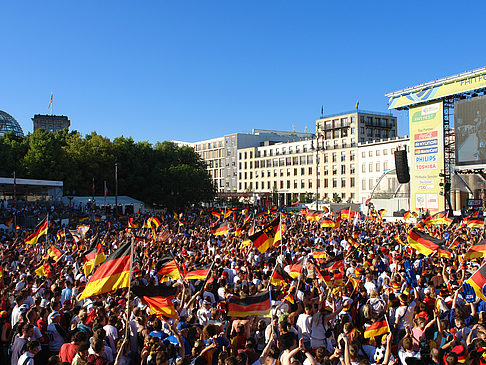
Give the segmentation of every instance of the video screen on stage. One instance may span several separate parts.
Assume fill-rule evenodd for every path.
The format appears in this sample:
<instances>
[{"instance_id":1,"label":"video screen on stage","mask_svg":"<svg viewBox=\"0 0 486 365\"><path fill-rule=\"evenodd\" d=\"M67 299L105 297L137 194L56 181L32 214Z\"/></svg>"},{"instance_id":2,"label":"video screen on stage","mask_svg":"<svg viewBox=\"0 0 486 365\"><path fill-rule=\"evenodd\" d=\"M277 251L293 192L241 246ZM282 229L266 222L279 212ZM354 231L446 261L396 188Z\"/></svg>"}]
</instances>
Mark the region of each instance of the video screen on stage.
<instances>
[{"instance_id":1,"label":"video screen on stage","mask_svg":"<svg viewBox=\"0 0 486 365\"><path fill-rule=\"evenodd\" d=\"M486 164L486 96L480 96L455 102L454 111L456 158L456 166L460 167L480 165Z\"/></svg>"}]
</instances>

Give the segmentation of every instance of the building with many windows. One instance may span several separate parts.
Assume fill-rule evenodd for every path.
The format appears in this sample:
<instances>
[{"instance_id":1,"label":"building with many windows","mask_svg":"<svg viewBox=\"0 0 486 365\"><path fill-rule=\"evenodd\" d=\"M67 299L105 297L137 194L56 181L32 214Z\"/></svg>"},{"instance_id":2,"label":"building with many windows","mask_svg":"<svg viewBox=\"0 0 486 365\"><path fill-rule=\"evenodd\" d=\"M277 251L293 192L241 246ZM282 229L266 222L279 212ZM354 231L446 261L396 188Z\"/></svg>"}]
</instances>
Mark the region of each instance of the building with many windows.
<instances>
[{"instance_id":1,"label":"building with many windows","mask_svg":"<svg viewBox=\"0 0 486 365\"><path fill-rule=\"evenodd\" d=\"M207 164L207 168L219 192L236 192L238 189L238 150L253 147L260 146L265 144L269 145L281 142L289 142L312 139L313 134L308 133L254 129L251 133L235 133L211 139L187 144L193 147L195 150Z\"/></svg>"},{"instance_id":2,"label":"building with many windows","mask_svg":"<svg viewBox=\"0 0 486 365\"><path fill-rule=\"evenodd\" d=\"M315 147L319 158L316 158L316 193L319 200L342 202L357 202L359 189L357 181L358 177L357 163L358 145L360 143L377 141L386 138L392 138L396 136L397 126L397 118L391 114L376 112L354 110L353 111L323 116L316 121Z\"/></svg>"}]
</instances>

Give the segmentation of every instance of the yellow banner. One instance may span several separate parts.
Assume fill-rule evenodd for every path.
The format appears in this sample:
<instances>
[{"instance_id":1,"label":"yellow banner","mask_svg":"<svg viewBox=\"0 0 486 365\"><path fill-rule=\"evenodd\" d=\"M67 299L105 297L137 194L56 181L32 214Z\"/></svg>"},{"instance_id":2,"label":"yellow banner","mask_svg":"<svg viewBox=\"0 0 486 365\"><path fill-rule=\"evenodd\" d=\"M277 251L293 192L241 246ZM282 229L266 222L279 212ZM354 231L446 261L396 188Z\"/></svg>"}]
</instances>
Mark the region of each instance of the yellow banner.
<instances>
[{"instance_id":1,"label":"yellow banner","mask_svg":"<svg viewBox=\"0 0 486 365\"><path fill-rule=\"evenodd\" d=\"M410 125L410 154L411 158L410 171L410 189L411 211L423 211L436 212L444 210L444 197L439 194L442 188L439 185L441 180L439 175L443 170L444 166L443 125L443 102L437 102L415 107L411 107L409 111Z\"/></svg>"},{"instance_id":2,"label":"yellow banner","mask_svg":"<svg viewBox=\"0 0 486 365\"><path fill-rule=\"evenodd\" d=\"M399 95L389 97L389 109L392 109L426 102L441 98L455 94L486 87L486 70L482 70L464 77L449 81L449 82L446 81L425 87L423 89L411 92L405 92Z\"/></svg>"}]
</instances>

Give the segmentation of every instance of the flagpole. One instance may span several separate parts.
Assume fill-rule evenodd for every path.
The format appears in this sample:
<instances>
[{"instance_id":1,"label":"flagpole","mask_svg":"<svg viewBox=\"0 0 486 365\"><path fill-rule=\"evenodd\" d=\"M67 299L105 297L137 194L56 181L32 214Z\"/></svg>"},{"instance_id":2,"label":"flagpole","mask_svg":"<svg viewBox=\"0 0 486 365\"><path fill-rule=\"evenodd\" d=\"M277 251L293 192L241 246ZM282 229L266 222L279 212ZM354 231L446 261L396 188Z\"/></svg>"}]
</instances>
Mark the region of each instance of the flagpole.
<instances>
[{"instance_id":1,"label":"flagpole","mask_svg":"<svg viewBox=\"0 0 486 365\"><path fill-rule=\"evenodd\" d=\"M16 172L14 169L14 192L13 190L14 196L14 231L17 236L17 216L16 199Z\"/></svg>"},{"instance_id":2,"label":"flagpole","mask_svg":"<svg viewBox=\"0 0 486 365\"><path fill-rule=\"evenodd\" d=\"M131 287L133 274L133 265L134 247L134 243L135 239L133 234L131 239L130 258L130 268L129 281L127 299L127 306L126 310L127 316L126 321L125 338L128 342L129 333L130 307L130 305Z\"/></svg>"},{"instance_id":3,"label":"flagpole","mask_svg":"<svg viewBox=\"0 0 486 365\"><path fill-rule=\"evenodd\" d=\"M280 236L280 248L281 246L280 254L282 254L283 250L283 244L282 227L282 214L280 211L279 216L280 220L279 224Z\"/></svg>"}]
</instances>

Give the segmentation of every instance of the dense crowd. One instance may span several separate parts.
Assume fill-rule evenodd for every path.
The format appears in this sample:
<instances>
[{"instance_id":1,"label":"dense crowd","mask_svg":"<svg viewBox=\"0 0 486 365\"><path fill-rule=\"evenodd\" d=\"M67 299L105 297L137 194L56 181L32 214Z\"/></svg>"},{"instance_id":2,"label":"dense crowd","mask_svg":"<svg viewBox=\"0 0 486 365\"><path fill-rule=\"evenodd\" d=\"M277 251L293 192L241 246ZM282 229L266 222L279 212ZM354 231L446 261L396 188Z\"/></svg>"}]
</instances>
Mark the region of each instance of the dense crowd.
<instances>
[{"instance_id":1,"label":"dense crowd","mask_svg":"<svg viewBox=\"0 0 486 365\"><path fill-rule=\"evenodd\" d=\"M227 219L230 228L228 234L215 236L212 229L218 220L208 209L159 216L161 226L142 228L149 215L136 215L128 227L128 216L82 222L91 227L77 243L60 224L60 219L51 219L47 236L34 245L26 245L23 240L29 232L0 231L1 246L0 311L0 364L24 365L39 364L80 364L277 365L298 365L433 364L486 363L486 304L465 281L479 268L482 259L462 260L463 254L482 238L483 230L433 224L420 226L421 231L454 246L450 257L434 253L426 257L405 243L413 224L401 221L385 222L378 217L344 219L333 227L323 227L321 221L302 214L283 214L273 211L249 216L248 211L236 211ZM174 288L175 316L155 315L145 301L126 288L84 299L79 299L89 279L83 269L86 254L100 243L107 258L124 243L133 241L132 284L139 286L165 286ZM228 301L234 297L247 298L264 291L271 292L271 312L269 316L228 317ZM248 239L249 230L257 232L277 216L284 224L281 242L262 253ZM160 262L167 257L174 257L182 273L210 265L211 270L206 278L197 280L172 279L159 275ZM277 283L271 280L277 267L284 268L292 277ZM47 253L53 245L63 256L54 258ZM68 228L74 231L79 223L74 219ZM45 212L31 208L32 213L42 216ZM2 215L7 218L10 212L3 210ZM342 259L343 265L332 265Z\"/></svg>"}]
</instances>

